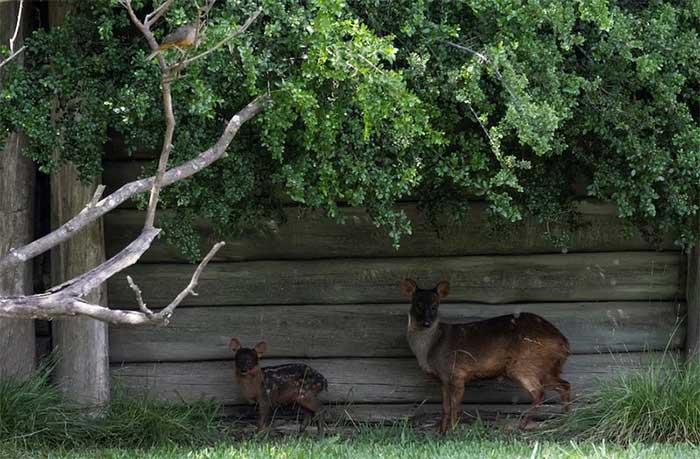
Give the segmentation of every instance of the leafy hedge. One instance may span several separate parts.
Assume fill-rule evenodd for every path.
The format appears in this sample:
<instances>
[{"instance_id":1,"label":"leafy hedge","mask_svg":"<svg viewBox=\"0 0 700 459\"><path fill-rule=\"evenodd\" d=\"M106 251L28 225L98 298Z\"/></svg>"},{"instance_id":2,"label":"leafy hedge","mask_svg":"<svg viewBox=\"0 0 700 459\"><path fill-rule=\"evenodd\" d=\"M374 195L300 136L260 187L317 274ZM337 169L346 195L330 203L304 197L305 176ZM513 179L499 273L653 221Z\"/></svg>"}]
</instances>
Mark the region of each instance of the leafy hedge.
<instances>
[{"instance_id":1,"label":"leafy hedge","mask_svg":"<svg viewBox=\"0 0 700 459\"><path fill-rule=\"evenodd\" d=\"M363 207L396 243L411 229L406 216L392 208L395 200L416 195L430 216L462 217L468 209L467 197L484 197L496 221L515 222L527 215L548 223L553 238L576 221L574 183L587 183L588 195L614 202L627 223L652 239L661 232L674 231L684 246L698 236L697 218L700 176L700 58L700 3L692 1L630 0L478 0L449 2L422 0L231 0L215 4L202 45L213 45L262 5L263 13L250 30L204 60L197 61L174 86L177 126L172 163L182 162L209 146L219 133L225 119L259 94L270 93L275 104L245 128L230 147L230 155L193 179L169 188L163 197L165 207L177 208L178 230L168 234L195 258L196 239L183 223L204 216L223 236L257 227L261 219L280 218L280 192L293 200L338 216L337 201ZM103 147L112 129L126 136L129 148L158 151L162 123L157 65L146 61L146 45L114 1L80 2L65 26L35 33L29 42L27 69L6 65L0 107L0 132L23 128L32 142L27 152L48 172L56 165L49 152L57 145L62 160L75 162L86 179L99 172ZM193 16L193 1L179 0L158 29L159 37ZM51 113L58 114L58 123L51 124Z\"/></svg>"}]
</instances>

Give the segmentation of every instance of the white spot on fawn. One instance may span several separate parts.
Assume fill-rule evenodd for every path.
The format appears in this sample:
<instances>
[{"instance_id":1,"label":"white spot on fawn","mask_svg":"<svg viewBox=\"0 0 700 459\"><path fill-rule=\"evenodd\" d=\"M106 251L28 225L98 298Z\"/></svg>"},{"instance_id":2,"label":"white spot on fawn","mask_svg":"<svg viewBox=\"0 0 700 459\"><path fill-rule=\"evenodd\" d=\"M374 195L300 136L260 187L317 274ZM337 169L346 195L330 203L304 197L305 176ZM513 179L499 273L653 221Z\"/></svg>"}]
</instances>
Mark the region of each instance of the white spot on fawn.
<instances>
[{"instance_id":1,"label":"white spot on fawn","mask_svg":"<svg viewBox=\"0 0 700 459\"><path fill-rule=\"evenodd\" d=\"M523 337L523 340L529 342L536 344L540 346L542 346L542 343L541 343L536 340L532 339L528 337Z\"/></svg>"}]
</instances>

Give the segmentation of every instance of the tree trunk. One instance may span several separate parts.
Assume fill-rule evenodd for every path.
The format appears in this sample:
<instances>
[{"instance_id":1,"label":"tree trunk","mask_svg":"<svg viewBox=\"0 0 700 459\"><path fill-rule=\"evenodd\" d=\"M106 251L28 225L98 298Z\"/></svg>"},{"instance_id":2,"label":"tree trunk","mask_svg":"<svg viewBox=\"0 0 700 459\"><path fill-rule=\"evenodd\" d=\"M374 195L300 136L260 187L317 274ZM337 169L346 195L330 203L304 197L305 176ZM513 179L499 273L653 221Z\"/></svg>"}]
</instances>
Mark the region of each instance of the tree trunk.
<instances>
[{"instance_id":1,"label":"tree trunk","mask_svg":"<svg viewBox=\"0 0 700 459\"><path fill-rule=\"evenodd\" d=\"M106 323L92 319L78 317L53 321L52 336L54 345L58 352L56 374L57 380L68 397L74 401L98 410L109 401L108 344L108 328ZM52 284L56 285L94 268L105 260L104 240L102 219L99 219L78 233L71 239L52 250L51 257ZM72 164L62 165L51 178L51 228L56 228L78 213L91 200L99 180L90 185L80 182L76 168ZM71 6L65 2L50 2L49 7L49 25L54 27L62 23ZM85 295L85 300L95 304L107 305L106 284Z\"/></svg>"},{"instance_id":2,"label":"tree trunk","mask_svg":"<svg viewBox=\"0 0 700 459\"><path fill-rule=\"evenodd\" d=\"M19 153L27 140L22 133L13 133L9 137L0 154L0 255L7 253L10 249L21 246L31 241L34 235L34 226L33 222L35 173L32 161ZM4 319L0 318L0 377L24 377L31 373L35 364L35 332L33 320ZM4 295L13 296L33 293L33 273L31 261L18 266L0 277L0 296ZM0 2L0 43L7 45L14 34L20 5L18 1ZM25 1L20 26L15 43L15 50L20 48L28 28L29 18L27 1ZM22 60L22 54L15 59Z\"/></svg>"}]
</instances>

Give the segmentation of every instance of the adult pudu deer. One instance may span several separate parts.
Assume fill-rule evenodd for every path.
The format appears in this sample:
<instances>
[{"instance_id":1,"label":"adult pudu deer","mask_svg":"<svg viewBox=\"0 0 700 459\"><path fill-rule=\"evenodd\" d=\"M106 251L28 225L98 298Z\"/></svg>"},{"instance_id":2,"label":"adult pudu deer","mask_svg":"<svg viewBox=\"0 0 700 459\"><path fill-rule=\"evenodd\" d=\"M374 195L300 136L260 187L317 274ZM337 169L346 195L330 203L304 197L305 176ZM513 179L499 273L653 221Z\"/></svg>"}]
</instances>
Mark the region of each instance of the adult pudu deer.
<instances>
[{"instance_id":1,"label":"adult pudu deer","mask_svg":"<svg viewBox=\"0 0 700 459\"><path fill-rule=\"evenodd\" d=\"M454 324L440 323L438 310L441 301L449 292L449 282L441 281L432 289L420 289L414 280L406 279L401 282L401 290L411 302L407 331L408 342L422 369L440 380L442 392L442 416L439 431L443 433L457 424L465 383L473 380L505 376L524 388L532 398L532 407L526 412L520 427L527 425L529 415L543 400L545 390L551 389L558 392L567 411L570 403L570 384L559 376L569 353L568 340L555 326L539 316L529 313L505 315L485 320L468 323Z\"/></svg>"},{"instance_id":2,"label":"adult pudu deer","mask_svg":"<svg viewBox=\"0 0 700 459\"><path fill-rule=\"evenodd\" d=\"M323 375L307 365L303 364L286 364L261 368L259 362L267 347L264 341L260 342L253 348L243 348L238 338L231 338L229 347L235 354L235 361L236 377L244 397L258 405L258 414L257 423L258 431L266 430L269 425L272 410L278 406L295 405L301 408L304 413L303 421L300 427L300 433L305 430L312 418L316 418L319 436L323 431L322 406L318 398L319 393L327 389L327 381Z\"/></svg>"}]
</instances>

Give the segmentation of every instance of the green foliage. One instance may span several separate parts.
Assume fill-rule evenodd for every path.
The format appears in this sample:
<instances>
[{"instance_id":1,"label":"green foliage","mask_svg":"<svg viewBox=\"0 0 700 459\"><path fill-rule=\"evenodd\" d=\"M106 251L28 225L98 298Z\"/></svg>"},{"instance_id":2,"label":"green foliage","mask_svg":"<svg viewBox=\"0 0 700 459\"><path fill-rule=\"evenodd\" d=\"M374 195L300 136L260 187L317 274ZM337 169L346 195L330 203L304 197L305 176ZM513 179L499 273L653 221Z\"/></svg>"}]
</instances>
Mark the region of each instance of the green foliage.
<instances>
[{"instance_id":1,"label":"green foliage","mask_svg":"<svg viewBox=\"0 0 700 459\"><path fill-rule=\"evenodd\" d=\"M700 405L697 400L700 395L700 365L694 363L684 366L670 356L665 361L659 362L641 370L627 374L621 374L608 382L604 382L590 397L590 404L576 408L562 426L564 430L592 440L609 440L620 443L641 442L679 442L695 444L700 443Z\"/></svg>"},{"instance_id":2,"label":"green foliage","mask_svg":"<svg viewBox=\"0 0 700 459\"><path fill-rule=\"evenodd\" d=\"M223 428L217 405L213 402L177 403L160 402L142 397L129 397L119 391L114 394L111 404L99 418L87 416L84 410L66 400L58 387L50 383L51 365L42 367L29 378L20 380L6 379L0 380L0 450L6 449L5 445L15 447L48 448L65 447L69 448L110 447L135 448L174 445L191 445L209 443L222 438Z\"/></svg>"},{"instance_id":3,"label":"green foliage","mask_svg":"<svg viewBox=\"0 0 700 459\"><path fill-rule=\"evenodd\" d=\"M397 200L416 195L429 213L463 217L468 210L467 198L485 198L493 218L509 223L532 216L553 228L549 237L566 247L568 229L576 220L574 182L587 183L587 194L617 204L626 223L652 238L671 230L687 245L698 236L700 165L700 49L697 45L700 10L692 1L477 0L449 2L394 0L388 8L383 0L231 0L215 4L199 51L215 45L261 6L263 13L247 32L185 70L173 87L177 124L171 164L182 163L208 147L219 135L225 120L259 94L269 94L275 103L243 129L229 149L229 156L195 177L165 190L162 204L177 211L168 236L194 258L198 256L193 232L174 227L206 218L223 236L258 228L262 221L281 218L279 210L286 198L338 217L337 202L366 208L376 224L384 227L395 243L411 230L406 216L392 207ZM124 134L129 148L158 152L163 123L156 64L145 60L148 50L120 8L110 1L81 2L64 27L35 33L29 42L27 70L9 64L3 69L5 84L0 92L0 134L22 127L32 142L27 153L49 172L60 161L73 161L86 178L99 172L102 147L111 130ZM194 16L194 1L178 0L156 30L157 38ZM172 49L165 57L175 63L181 53Z\"/></svg>"}]
</instances>

